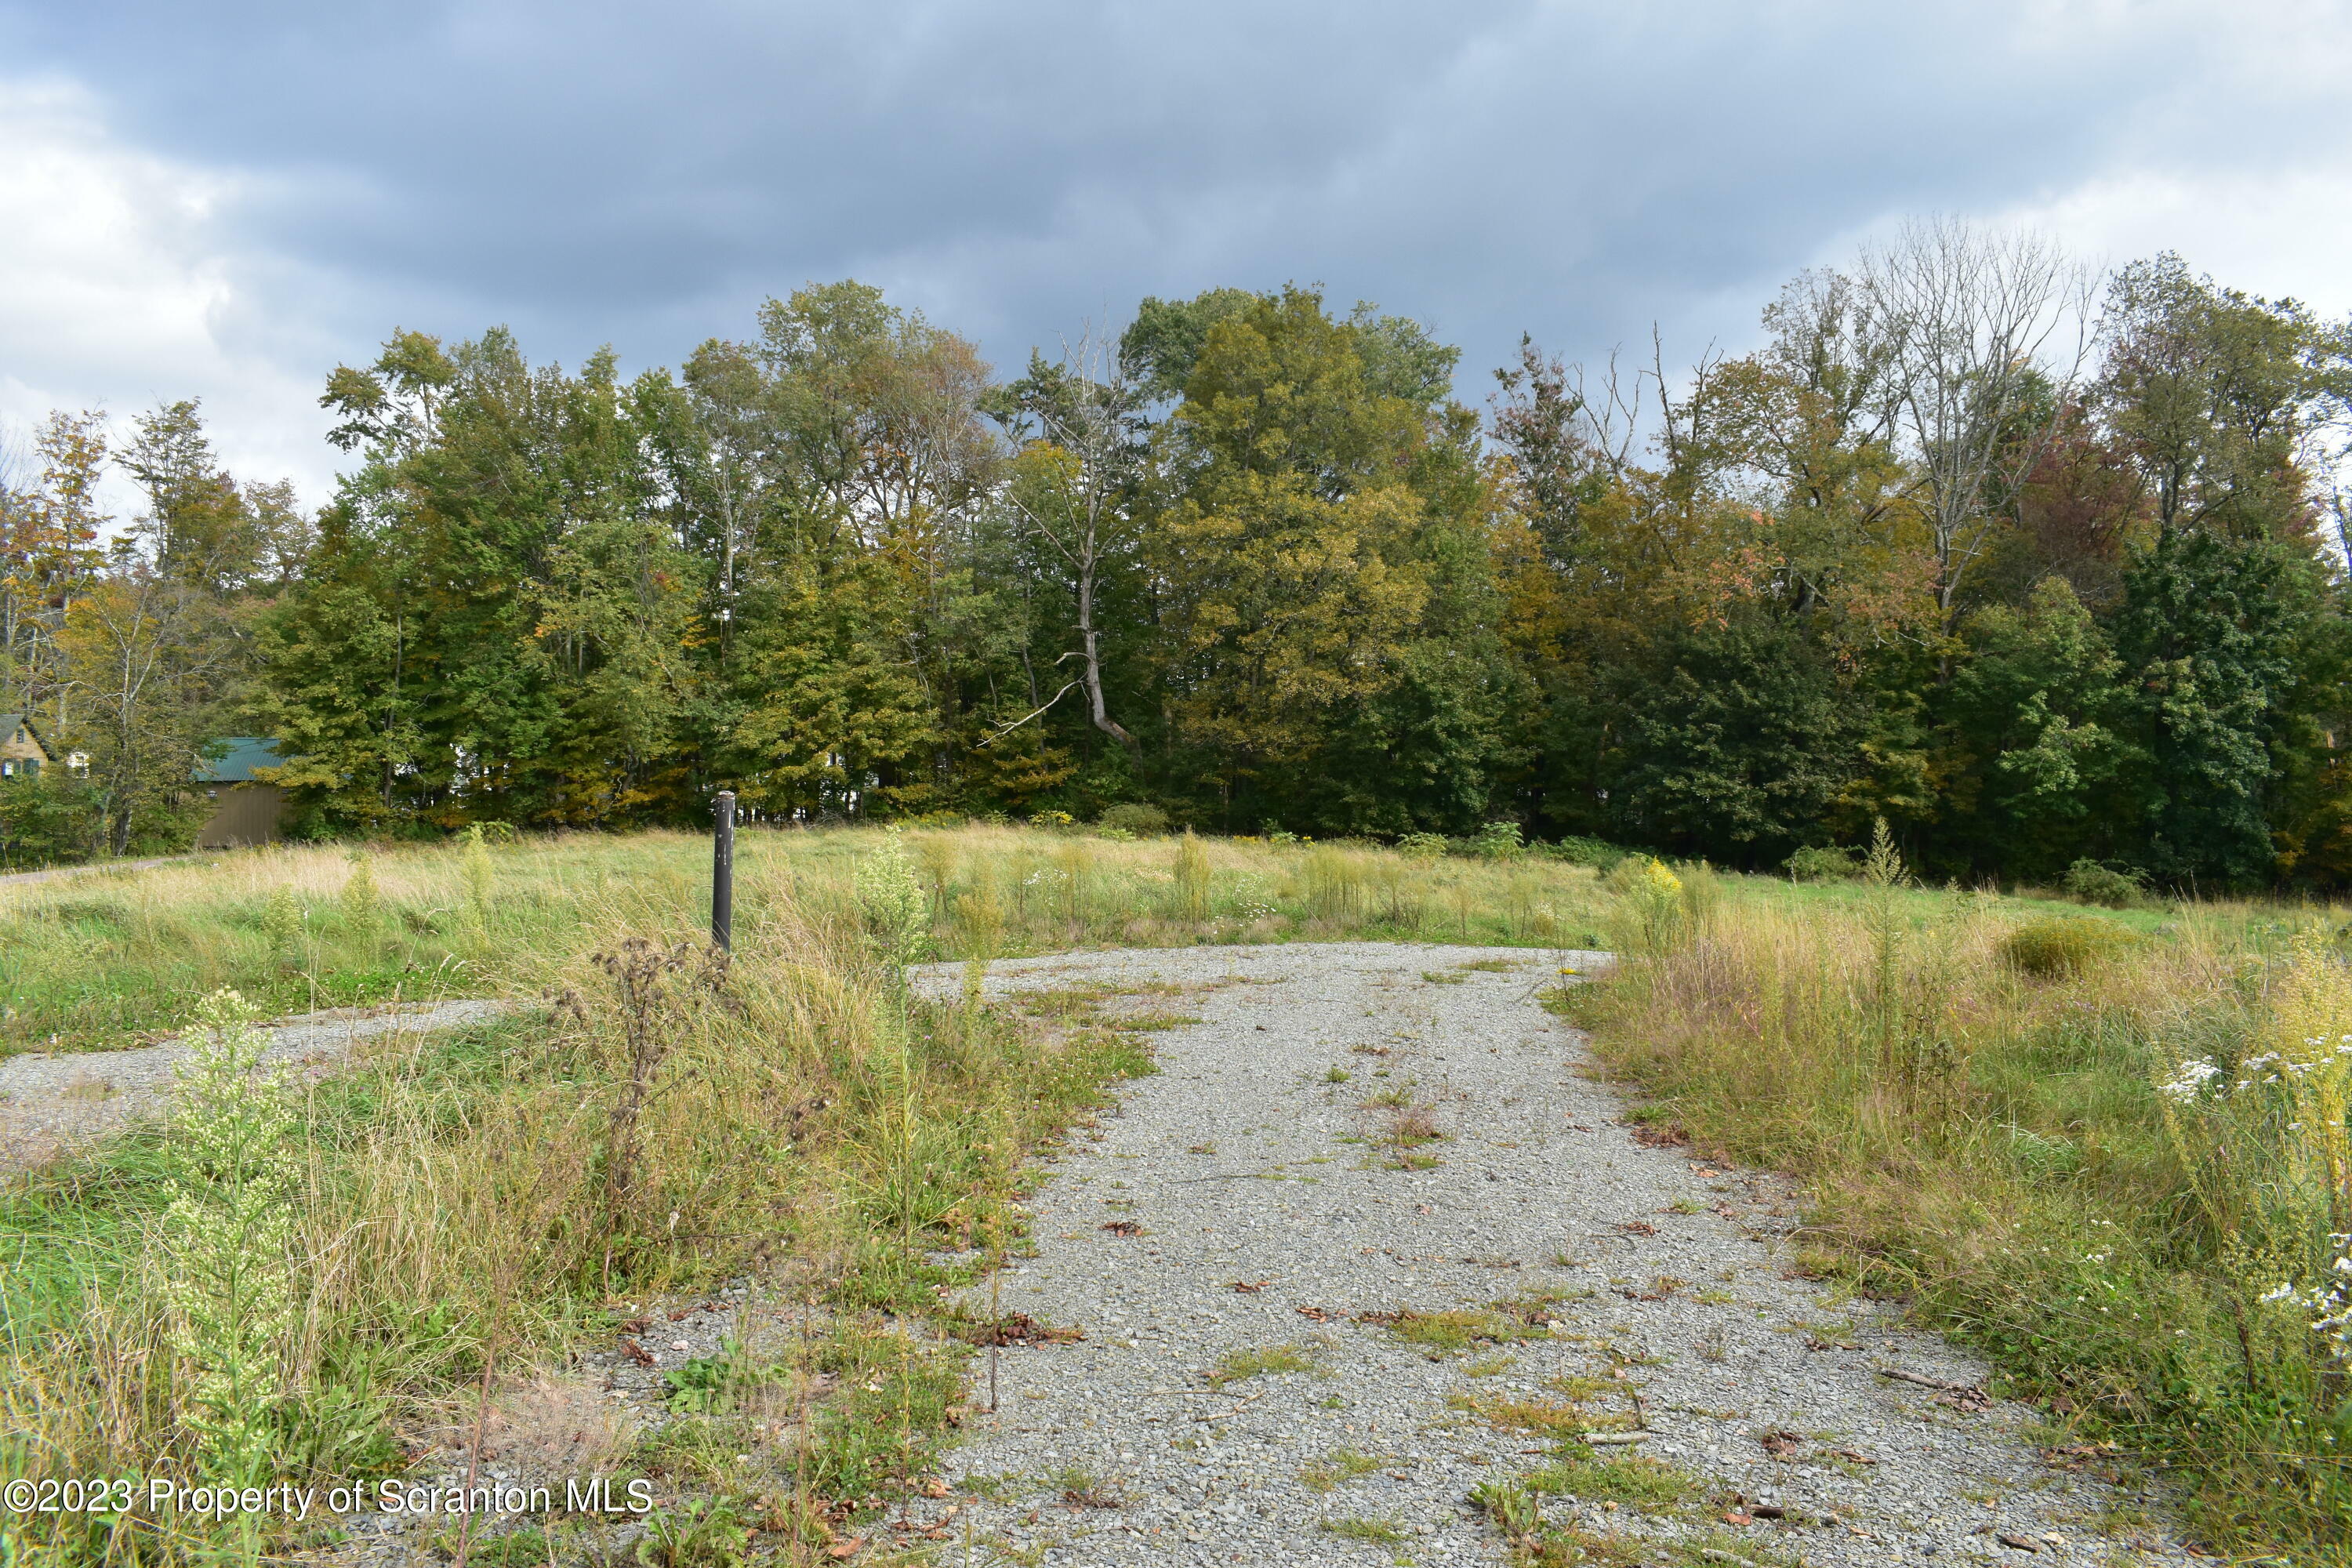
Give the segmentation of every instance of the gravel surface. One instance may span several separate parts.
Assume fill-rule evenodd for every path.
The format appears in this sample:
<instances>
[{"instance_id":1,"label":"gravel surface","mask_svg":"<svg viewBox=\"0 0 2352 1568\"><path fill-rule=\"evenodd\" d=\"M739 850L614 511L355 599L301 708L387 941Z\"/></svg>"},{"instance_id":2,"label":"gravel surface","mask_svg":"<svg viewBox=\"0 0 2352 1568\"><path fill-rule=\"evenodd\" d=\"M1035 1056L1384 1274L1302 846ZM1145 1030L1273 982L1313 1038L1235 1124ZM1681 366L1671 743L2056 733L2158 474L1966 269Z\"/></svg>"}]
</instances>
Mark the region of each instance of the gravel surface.
<instances>
[{"instance_id":1,"label":"gravel surface","mask_svg":"<svg viewBox=\"0 0 2352 1568\"><path fill-rule=\"evenodd\" d=\"M152 1045L113 1051L17 1054L0 1058L0 1173L21 1169L49 1159L64 1148L114 1132L129 1122L159 1108L173 1085L175 1068L191 1048L176 1037ZM265 1063L300 1062L323 1070L364 1039L394 1034L455 1028L486 1020L504 1011L503 1003L459 999L439 1004L338 1009L297 1016L263 1027Z\"/></svg>"},{"instance_id":2,"label":"gravel surface","mask_svg":"<svg viewBox=\"0 0 2352 1568\"><path fill-rule=\"evenodd\" d=\"M1037 1253L1001 1277L1002 1310L1084 1331L1083 1342L1003 1349L992 1415L985 1362L951 1473L967 1500L929 1507L935 1539L988 1543L1001 1560L1059 1564L1504 1562L1505 1545L1467 1500L1478 1484L1544 1466L1544 1436L1497 1425L1465 1404L1576 1401L1588 1430L1647 1435L1596 1452L1675 1466L1693 1489L1680 1504L1605 1503L1603 1482L1543 1500L1546 1518L1622 1541L1629 1562L1846 1564L1991 1560L2074 1564L2173 1561L2185 1555L2152 1503L2038 1454L2031 1410L1976 1396L1988 1369L1935 1337L1901 1328L1891 1310L1791 1276L1792 1194L1777 1180L1638 1141L1615 1094L1580 1075L1582 1040L1537 1003L1555 967L1601 962L1600 955L1383 944L1297 945L1092 953L1002 963L989 975L992 994L1065 985L1183 988L1105 1003L1199 1019L1155 1035L1160 1074L1126 1087L1119 1109L1049 1165L1033 1208ZM1454 1350L1408 1343L1364 1313L1467 1310L1517 1302L1500 1342ZM1398 1110L1369 1102L1385 1092L1425 1110L1442 1136L1414 1152L1387 1143ZM1221 1360L1282 1347L1311 1367L1211 1382ZM1412 1152L1437 1158L1427 1170L1399 1168Z\"/></svg>"}]
</instances>

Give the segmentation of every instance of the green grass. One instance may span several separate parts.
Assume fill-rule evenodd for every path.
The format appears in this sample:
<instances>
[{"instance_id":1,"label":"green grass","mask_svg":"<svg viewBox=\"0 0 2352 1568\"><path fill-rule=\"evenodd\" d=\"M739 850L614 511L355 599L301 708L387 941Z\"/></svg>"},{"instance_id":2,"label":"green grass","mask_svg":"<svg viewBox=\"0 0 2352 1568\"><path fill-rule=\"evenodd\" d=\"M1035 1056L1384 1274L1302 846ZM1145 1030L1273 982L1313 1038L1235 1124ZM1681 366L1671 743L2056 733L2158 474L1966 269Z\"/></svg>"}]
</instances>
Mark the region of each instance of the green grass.
<instances>
[{"instance_id":1,"label":"green grass","mask_svg":"<svg viewBox=\"0 0 2352 1568\"><path fill-rule=\"evenodd\" d=\"M268 1352L288 1381L248 1395L272 1426L275 1475L296 1484L348 1484L404 1468L398 1436L474 1411L478 1388L610 1342L638 1302L750 1277L771 1332L672 1373L667 1425L635 1455L635 1468L703 1494L669 1516L656 1555L684 1560L726 1534L749 1478L738 1455L766 1456L765 1527L811 1540L926 1472L961 1394L970 1346L914 1326L1022 1234L1013 1201L1026 1154L1093 1111L1109 1081L1151 1070L1138 1035L1099 1024L1047 1037L997 1011L909 1002L846 929L778 908L739 931L735 963L715 985L691 963L634 1010L598 964L538 952L562 1003L370 1055L292 1097L291 1171L304 1199L279 1261L253 1260L289 1279L293 1305ZM159 1237L174 1180L194 1180L195 1132L174 1122L133 1131L0 1189L0 1479L168 1472L202 1478L219 1459L190 1405L200 1363L177 1322ZM225 1544L202 1536L160 1537L138 1519L83 1525L52 1517L8 1526L26 1561L210 1559ZM631 912L604 908L571 946L617 952ZM659 1044L629 1131L615 1114L645 1059L629 1043L639 1031ZM276 1524L261 1545L275 1552L318 1542ZM789 1436L773 1422L777 1401L801 1402Z\"/></svg>"},{"instance_id":2,"label":"green grass","mask_svg":"<svg viewBox=\"0 0 2352 1568\"><path fill-rule=\"evenodd\" d=\"M1269 1346L1249 1347L1226 1352L1203 1377L1212 1388L1222 1388L1234 1383L1260 1376L1304 1373L1320 1374L1323 1370L1320 1359L1313 1348L1286 1343Z\"/></svg>"},{"instance_id":3,"label":"green grass","mask_svg":"<svg viewBox=\"0 0 2352 1568\"><path fill-rule=\"evenodd\" d=\"M1567 1495L1585 1501L1615 1502L1641 1512L1666 1513L1685 1506L1699 1497L1705 1488L1691 1473L1662 1461L1638 1456L1628 1458L1570 1458L1544 1468L1522 1479L1528 1491L1545 1495Z\"/></svg>"},{"instance_id":4,"label":"green grass","mask_svg":"<svg viewBox=\"0 0 2352 1568\"><path fill-rule=\"evenodd\" d=\"M649 833L533 837L486 847L472 881L462 844L270 848L210 856L143 871L100 871L0 889L0 1049L107 1047L186 1022L194 998L228 984L273 1012L458 995L535 994L612 929L691 933L707 922L709 847L698 835ZM1414 858L1365 845L1280 846L1244 840L1108 840L1080 832L971 827L909 832L930 918L931 956L1013 956L1098 944L1157 946L1361 938L1517 945L1587 945L1607 901L1591 870L1565 863ZM739 939L756 942L768 922L812 923L839 935L856 926L851 872L880 837L874 829L749 830L738 837L736 916ZM345 895L362 859L376 896L358 906Z\"/></svg>"},{"instance_id":5,"label":"green grass","mask_svg":"<svg viewBox=\"0 0 2352 1568\"><path fill-rule=\"evenodd\" d=\"M1340 1485L1379 1472L1388 1462L1377 1457L1349 1449L1337 1450L1304 1466L1298 1473L1299 1481L1307 1490L1318 1495L1328 1494Z\"/></svg>"},{"instance_id":6,"label":"green grass","mask_svg":"<svg viewBox=\"0 0 2352 1568\"><path fill-rule=\"evenodd\" d=\"M1680 1128L1696 1150L1792 1172L1812 1194L1815 1273L1907 1301L1917 1317L1976 1346L2073 1441L2107 1440L2174 1477L2196 1536L2219 1549L2339 1565L2352 1555L2352 1403L2311 1310L2268 1298L2279 1287L2322 1288L2336 1277L2331 1236L2352 1232L2352 1194L2330 1173L2352 1167L2344 1110L2352 1068L2331 1043L2352 1033L2352 982L2343 963L2344 912L2235 902L2095 912L2050 899L1725 879L1672 939L1608 979L1553 995L1551 1004L1591 1030L1610 1068L1653 1097L1643 1120ZM2280 1074L2268 1052L2301 1065Z\"/></svg>"}]
</instances>

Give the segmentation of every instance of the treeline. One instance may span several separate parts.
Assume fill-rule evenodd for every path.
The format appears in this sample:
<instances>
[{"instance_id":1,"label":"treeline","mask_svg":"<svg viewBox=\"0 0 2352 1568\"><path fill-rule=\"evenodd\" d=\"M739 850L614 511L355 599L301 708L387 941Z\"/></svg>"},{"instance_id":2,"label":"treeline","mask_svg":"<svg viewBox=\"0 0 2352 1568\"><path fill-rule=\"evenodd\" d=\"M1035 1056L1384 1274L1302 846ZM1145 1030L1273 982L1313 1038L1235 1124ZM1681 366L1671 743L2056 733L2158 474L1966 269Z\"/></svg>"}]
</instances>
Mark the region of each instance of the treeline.
<instances>
[{"instance_id":1,"label":"treeline","mask_svg":"<svg viewBox=\"0 0 2352 1568\"><path fill-rule=\"evenodd\" d=\"M89 750L112 847L156 829L200 732L278 736L304 832L441 832L483 818L541 826L698 822L721 786L769 818L1073 813L1143 801L1209 830L1471 835L1491 821L1768 868L1803 847L1859 841L1883 816L1931 874L2053 879L2085 859L2169 886L2337 885L2352 876L2342 516L2330 484L2352 360L2346 327L2214 284L2168 255L2089 280L2036 240L1923 225L1846 271L1803 274L1764 311L1765 347L1685 370L1565 367L1528 343L1479 411L1456 399L1456 353L1412 321L1292 288L1143 301L1126 328L996 378L971 343L851 281L809 288L761 310L754 333L624 382L608 353L572 371L531 363L504 331L455 345L407 331L326 386L352 468L315 522L218 473L184 405L149 416L126 458L152 510L103 552L87 503L97 426L53 420L45 476L9 499L11 585L7 693ZM155 603L153 739L86 674L117 657L96 605L145 594Z\"/></svg>"}]
</instances>

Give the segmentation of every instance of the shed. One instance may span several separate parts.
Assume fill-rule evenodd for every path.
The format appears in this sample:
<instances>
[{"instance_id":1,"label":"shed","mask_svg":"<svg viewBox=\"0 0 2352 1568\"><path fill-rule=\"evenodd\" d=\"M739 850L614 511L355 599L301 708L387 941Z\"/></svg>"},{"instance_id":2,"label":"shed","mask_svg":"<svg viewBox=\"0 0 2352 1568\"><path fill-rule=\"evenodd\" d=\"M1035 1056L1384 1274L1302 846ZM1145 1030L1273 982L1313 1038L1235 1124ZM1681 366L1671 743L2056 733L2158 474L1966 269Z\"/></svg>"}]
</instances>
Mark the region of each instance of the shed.
<instances>
[{"instance_id":1,"label":"shed","mask_svg":"<svg viewBox=\"0 0 2352 1568\"><path fill-rule=\"evenodd\" d=\"M255 770L274 768L283 763L278 742L271 738L232 737L215 743L227 749L215 760L200 761L193 775L215 804L215 810L198 833L197 848L222 848L277 842L280 837L285 795L279 785L257 779Z\"/></svg>"},{"instance_id":2,"label":"shed","mask_svg":"<svg viewBox=\"0 0 2352 1568\"><path fill-rule=\"evenodd\" d=\"M26 715L22 713L0 713L0 777L36 776L46 764L54 760Z\"/></svg>"}]
</instances>

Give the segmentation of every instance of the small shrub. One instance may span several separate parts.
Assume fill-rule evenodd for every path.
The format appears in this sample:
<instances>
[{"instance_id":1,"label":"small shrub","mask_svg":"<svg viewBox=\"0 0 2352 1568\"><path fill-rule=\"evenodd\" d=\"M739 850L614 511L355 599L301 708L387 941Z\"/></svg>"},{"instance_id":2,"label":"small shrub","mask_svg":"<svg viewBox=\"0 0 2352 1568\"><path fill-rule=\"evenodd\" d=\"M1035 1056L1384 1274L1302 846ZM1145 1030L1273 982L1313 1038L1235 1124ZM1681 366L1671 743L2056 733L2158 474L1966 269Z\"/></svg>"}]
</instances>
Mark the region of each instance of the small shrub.
<instances>
[{"instance_id":1,"label":"small shrub","mask_svg":"<svg viewBox=\"0 0 2352 1568\"><path fill-rule=\"evenodd\" d=\"M2061 880L2064 893L2081 901L2112 909L2130 909L2145 903L2147 892L2138 873L2117 871L2087 858L2075 860Z\"/></svg>"},{"instance_id":2,"label":"small shrub","mask_svg":"<svg viewBox=\"0 0 2352 1568\"><path fill-rule=\"evenodd\" d=\"M368 858L363 855L355 856L340 897L341 917L346 929L355 932L373 932L378 925L382 911L381 895Z\"/></svg>"},{"instance_id":3,"label":"small shrub","mask_svg":"<svg viewBox=\"0 0 2352 1568\"><path fill-rule=\"evenodd\" d=\"M877 847L859 862L855 876L855 891L860 921L872 949L895 984L899 982L908 964L915 961L928 937L929 922L928 904L898 828L888 829Z\"/></svg>"},{"instance_id":4,"label":"small shrub","mask_svg":"<svg viewBox=\"0 0 2352 1568\"><path fill-rule=\"evenodd\" d=\"M1196 836L1188 830L1179 840L1172 878L1171 916L1180 921L1197 922L1209 919L1212 906L1212 869L1206 849Z\"/></svg>"},{"instance_id":5,"label":"small shrub","mask_svg":"<svg viewBox=\"0 0 2352 1568\"><path fill-rule=\"evenodd\" d=\"M1448 841L1443 835L1428 832L1414 832L1404 835L1397 840L1394 847L1397 852L1412 858L1427 860L1440 858L1447 851Z\"/></svg>"},{"instance_id":6,"label":"small shrub","mask_svg":"<svg viewBox=\"0 0 2352 1568\"><path fill-rule=\"evenodd\" d=\"M1472 842L1473 850L1479 858L1490 859L1517 859L1524 854L1526 847L1520 826L1514 822L1502 821L1486 824Z\"/></svg>"},{"instance_id":7,"label":"small shrub","mask_svg":"<svg viewBox=\"0 0 2352 1568\"><path fill-rule=\"evenodd\" d=\"M1161 807L1146 803L1121 803L1105 808L1097 817L1097 826L1101 829L1123 831L1137 837L1164 834L1171 825L1169 816Z\"/></svg>"},{"instance_id":8,"label":"small shrub","mask_svg":"<svg viewBox=\"0 0 2352 1568\"><path fill-rule=\"evenodd\" d=\"M1656 959L1679 947L1694 925L1685 879L1654 858L1641 857L1626 859L1611 875L1607 884L1617 900L1612 920L1617 950Z\"/></svg>"},{"instance_id":9,"label":"small shrub","mask_svg":"<svg viewBox=\"0 0 2352 1568\"><path fill-rule=\"evenodd\" d=\"M1844 847L1809 847L1799 848L1783 864L1793 879L1800 881L1856 880L1863 876L1863 868L1853 850Z\"/></svg>"},{"instance_id":10,"label":"small shrub","mask_svg":"<svg viewBox=\"0 0 2352 1568\"><path fill-rule=\"evenodd\" d=\"M1600 839L1570 835L1560 839L1552 847L1552 858L1570 863L1588 866L1606 874L1627 858L1627 852Z\"/></svg>"},{"instance_id":11,"label":"small shrub","mask_svg":"<svg viewBox=\"0 0 2352 1568\"><path fill-rule=\"evenodd\" d=\"M2030 921L2016 927L2000 942L2001 960L2018 972L2043 979L2074 974L2133 944L2138 939L2126 928L2104 919L2053 917Z\"/></svg>"}]
</instances>

